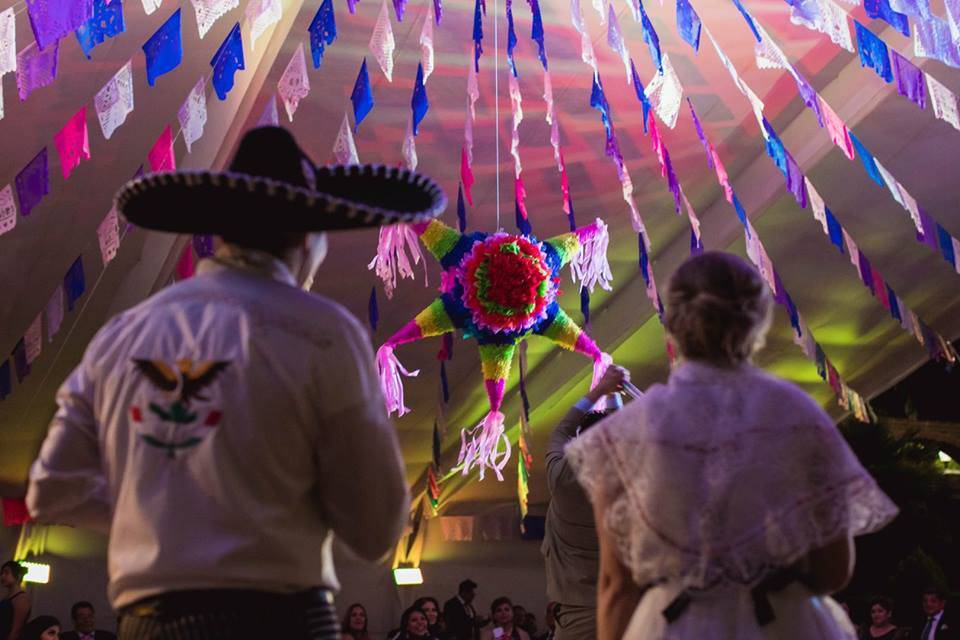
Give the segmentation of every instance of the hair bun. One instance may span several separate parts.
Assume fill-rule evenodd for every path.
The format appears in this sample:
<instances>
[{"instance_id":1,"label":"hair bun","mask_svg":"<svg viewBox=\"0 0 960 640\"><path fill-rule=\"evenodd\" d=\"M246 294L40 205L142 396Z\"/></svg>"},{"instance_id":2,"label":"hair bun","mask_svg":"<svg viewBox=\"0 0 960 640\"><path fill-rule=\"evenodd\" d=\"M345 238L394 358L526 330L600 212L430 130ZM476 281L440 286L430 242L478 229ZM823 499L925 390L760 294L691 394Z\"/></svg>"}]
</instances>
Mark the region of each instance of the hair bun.
<instances>
[{"instance_id":1,"label":"hair bun","mask_svg":"<svg viewBox=\"0 0 960 640\"><path fill-rule=\"evenodd\" d=\"M748 359L761 340L769 318L772 299L760 275L751 265L733 255L716 252L710 252L687 260L674 274L669 284L666 325L681 351L687 357L725 363L736 363Z\"/></svg>"},{"instance_id":2,"label":"hair bun","mask_svg":"<svg viewBox=\"0 0 960 640\"><path fill-rule=\"evenodd\" d=\"M744 314L747 300L740 298L733 298L717 295L707 291L699 291L692 298L688 304L705 314L714 314L732 317Z\"/></svg>"}]
</instances>

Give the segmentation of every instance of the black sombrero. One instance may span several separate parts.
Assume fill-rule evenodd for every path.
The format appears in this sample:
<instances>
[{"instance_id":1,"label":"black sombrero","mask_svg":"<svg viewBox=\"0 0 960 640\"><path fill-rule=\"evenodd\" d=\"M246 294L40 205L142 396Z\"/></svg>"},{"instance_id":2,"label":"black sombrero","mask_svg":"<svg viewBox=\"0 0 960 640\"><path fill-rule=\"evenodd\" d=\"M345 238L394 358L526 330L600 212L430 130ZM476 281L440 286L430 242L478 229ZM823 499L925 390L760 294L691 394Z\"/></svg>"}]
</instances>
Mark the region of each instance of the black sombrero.
<instances>
[{"instance_id":1,"label":"black sombrero","mask_svg":"<svg viewBox=\"0 0 960 640\"><path fill-rule=\"evenodd\" d=\"M119 211L133 224L155 230L179 233L212 234L264 230L301 232L342 230L399 223L425 222L440 215L448 204L445 194L432 179L405 169L374 165L317 167L301 149L288 131L279 127L262 127L246 133L227 172L191 171L151 174L130 181L117 193L116 202Z\"/></svg>"}]
</instances>

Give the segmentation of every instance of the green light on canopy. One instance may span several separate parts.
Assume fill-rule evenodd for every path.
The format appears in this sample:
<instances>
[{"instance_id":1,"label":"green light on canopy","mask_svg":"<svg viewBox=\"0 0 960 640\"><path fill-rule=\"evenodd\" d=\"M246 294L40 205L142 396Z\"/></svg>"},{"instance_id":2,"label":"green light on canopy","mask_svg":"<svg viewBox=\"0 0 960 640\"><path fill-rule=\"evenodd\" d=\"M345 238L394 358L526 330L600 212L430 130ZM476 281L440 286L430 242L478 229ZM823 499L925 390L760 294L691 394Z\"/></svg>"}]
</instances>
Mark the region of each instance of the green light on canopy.
<instances>
[{"instance_id":1,"label":"green light on canopy","mask_svg":"<svg viewBox=\"0 0 960 640\"><path fill-rule=\"evenodd\" d=\"M952 457L943 451L941 450L942 451L938 451L938 455L940 462L945 463L949 463L952 461Z\"/></svg>"},{"instance_id":2,"label":"green light on canopy","mask_svg":"<svg viewBox=\"0 0 960 640\"><path fill-rule=\"evenodd\" d=\"M41 584L48 584L50 577L50 565L44 563L24 562L19 563L28 570L24 577L25 582Z\"/></svg>"},{"instance_id":3,"label":"green light on canopy","mask_svg":"<svg viewBox=\"0 0 960 640\"><path fill-rule=\"evenodd\" d=\"M416 567L398 567L393 570L395 582L397 586L410 586L423 584L423 577L420 568Z\"/></svg>"}]
</instances>

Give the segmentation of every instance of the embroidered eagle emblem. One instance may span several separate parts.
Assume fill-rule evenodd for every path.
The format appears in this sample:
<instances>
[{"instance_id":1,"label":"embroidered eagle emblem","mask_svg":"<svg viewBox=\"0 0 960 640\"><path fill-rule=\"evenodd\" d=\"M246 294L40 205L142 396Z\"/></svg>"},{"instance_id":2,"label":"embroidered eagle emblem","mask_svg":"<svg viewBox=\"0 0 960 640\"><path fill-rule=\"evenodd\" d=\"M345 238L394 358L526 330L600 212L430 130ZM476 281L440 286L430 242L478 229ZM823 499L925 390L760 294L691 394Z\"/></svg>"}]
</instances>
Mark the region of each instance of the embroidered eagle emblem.
<instances>
[{"instance_id":1,"label":"embroidered eagle emblem","mask_svg":"<svg viewBox=\"0 0 960 640\"><path fill-rule=\"evenodd\" d=\"M208 361L195 364L189 359L181 359L176 361L174 369L161 360L134 359L133 361L141 373L157 388L168 393L174 397L188 409L193 399L204 401L209 400L204 396L200 395L201 391L214 382L221 372L225 370L230 363L226 361Z\"/></svg>"},{"instance_id":2,"label":"embroidered eagle emblem","mask_svg":"<svg viewBox=\"0 0 960 640\"><path fill-rule=\"evenodd\" d=\"M191 359L178 359L172 367L165 361L153 359L133 359L134 364L139 372L157 389L173 400L167 407L152 401L148 403L149 411L160 419L161 423L169 423L174 427L195 425L198 415L190 409L193 400L204 402L210 399L201 393L216 381L222 372L229 366L230 362L213 360L194 363ZM150 434L142 434L143 441L152 446L166 450L168 457L173 458L176 450L193 447L201 442L203 438L191 437L181 441L166 441ZM222 414L218 409L209 412L202 426L213 427L219 423ZM135 423L143 423L143 414L139 407L133 406L131 410L131 417Z\"/></svg>"}]
</instances>

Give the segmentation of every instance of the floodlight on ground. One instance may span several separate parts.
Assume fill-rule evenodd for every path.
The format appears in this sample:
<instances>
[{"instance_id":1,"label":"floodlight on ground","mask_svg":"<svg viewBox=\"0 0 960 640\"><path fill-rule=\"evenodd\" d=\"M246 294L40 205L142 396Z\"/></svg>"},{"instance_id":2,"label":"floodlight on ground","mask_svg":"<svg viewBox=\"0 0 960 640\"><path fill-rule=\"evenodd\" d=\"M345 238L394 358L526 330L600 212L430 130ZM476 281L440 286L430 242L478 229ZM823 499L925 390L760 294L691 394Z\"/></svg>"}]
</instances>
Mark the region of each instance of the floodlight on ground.
<instances>
[{"instance_id":1,"label":"floodlight on ground","mask_svg":"<svg viewBox=\"0 0 960 640\"><path fill-rule=\"evenodd\" d=\"M399 586L410 586L423 584L424 580L420 568L416 567L398 567L393 570L395 583Z\"/></svg>"},{"instance_id":2,"label":"floodlight on ground","mask_svg":"<svg viewBox=\"0 0 960 640\"><path fill-rule=\"evenodd\" d=\"M25 582L41 584L48 584L50 577L50 570L51 568L49 564L32 562L21 561L20 563L27 571L24 577Z\"/></svg>"}]
</instances>

